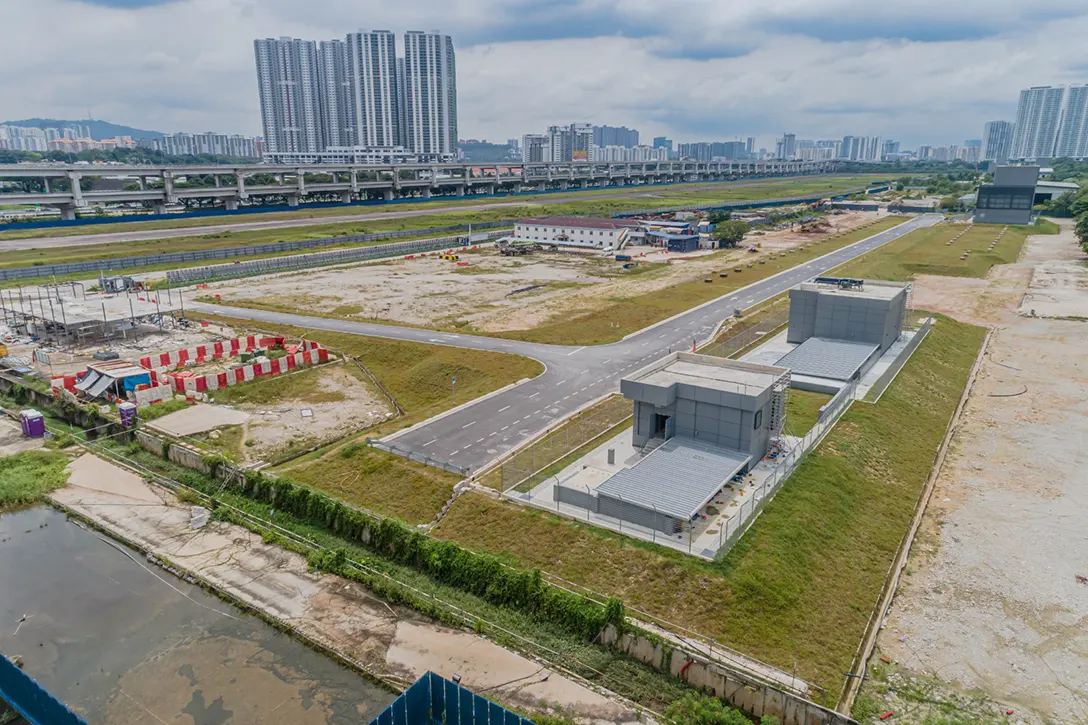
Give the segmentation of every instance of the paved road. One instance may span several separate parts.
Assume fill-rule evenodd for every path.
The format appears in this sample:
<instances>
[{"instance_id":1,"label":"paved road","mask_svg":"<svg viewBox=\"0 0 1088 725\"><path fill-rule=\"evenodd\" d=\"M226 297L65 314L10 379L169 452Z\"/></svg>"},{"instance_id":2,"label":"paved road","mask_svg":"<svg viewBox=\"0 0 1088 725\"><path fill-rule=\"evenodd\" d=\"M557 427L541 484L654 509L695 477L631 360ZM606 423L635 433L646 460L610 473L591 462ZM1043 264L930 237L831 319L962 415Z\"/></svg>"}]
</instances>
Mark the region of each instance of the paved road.
<instances>
[{"instance_id":1,"label":"paved road","mask_svg":"<svg viewBox=\"0 0 1088 725\"><path fill-rule=\"evenodd\" d=\"M514 207L526 207L574 200L583 201L637 197L655 197L671 187L657 187L636 187L624 193L596 193L574 190L567 194L555 194L545 200L537 197L535 201L495 201L476 204L460 205L439 203L424 209L282 219L164 229L131 231L108 233L89 233L79 235L0 240L0 252L21 250L153 240L235 232L304 227L319 225L406 218L453 211L465 212ZM728 183L731 188L785 181L792 177L777 178L710 184L686 184L684 191L695 191L708 188L720 188L723 183ZM676 204L682 204L683 200L677 199ZM525 196L532 196L531 192L525 192Z\"/></svg>"},{"instance_id":2,"label":"paved road","mask_svg":"<svg viewBox=\"0 0 1088 725\"><path fill-rule=\"evenodd\" d=\"M546 371L536 378L394 436L397 445L472 469L478 469L587 403L618 389L618 380L671 351L690 349L693 341L704 342L720 322L739 308L753 307L803 281L823 273L918 228L931 226L943 219L937 214L914 217L901 225L738 290L634 334L615 344L584 347L555 346L476 336L440 333L412 328L316 318L254 310L192 303L193 309L260 321L318 329L518 354L535 358L546 365Z\"/></svg>"}]
</instances>

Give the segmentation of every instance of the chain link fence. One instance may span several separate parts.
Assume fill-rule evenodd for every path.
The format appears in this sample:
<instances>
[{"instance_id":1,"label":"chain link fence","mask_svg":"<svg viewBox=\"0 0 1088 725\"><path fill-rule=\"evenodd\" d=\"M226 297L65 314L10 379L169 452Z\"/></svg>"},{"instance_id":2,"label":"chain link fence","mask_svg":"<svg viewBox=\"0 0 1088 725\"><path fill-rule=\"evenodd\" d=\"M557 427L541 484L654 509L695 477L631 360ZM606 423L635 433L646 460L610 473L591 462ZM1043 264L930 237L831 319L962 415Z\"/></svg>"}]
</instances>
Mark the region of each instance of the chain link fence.
<instances>
[{"instance_id":1,"label":"chain link fence","mask_svg":"<svg viewBox=\"0 0 1088 725\"><path fill-rule=\"evenodd\" d=\"M769 333L787 323L789 316L789 305L784 301L773 305L764 312L758 313L759 317L753 322L748 322L745 328L726 338L699 350L699 354L728 358L733 356L763 338ZM741 324L745 324L742 318Z\"/></svg>"},{"instance_id":2,"label":"chain link fence","mask_svg":"<svg viewBox=\"0 0 1088 725\"><path fill-rule=\"evenodd\" d=\"M519 452L501 465L501 490L525 493L559 471L568 462L564 460L580 448L632 417L633 409L631 402L618 395L613 395L595 406L580 413L557 429Z\"/></svg>"}]
</instances>

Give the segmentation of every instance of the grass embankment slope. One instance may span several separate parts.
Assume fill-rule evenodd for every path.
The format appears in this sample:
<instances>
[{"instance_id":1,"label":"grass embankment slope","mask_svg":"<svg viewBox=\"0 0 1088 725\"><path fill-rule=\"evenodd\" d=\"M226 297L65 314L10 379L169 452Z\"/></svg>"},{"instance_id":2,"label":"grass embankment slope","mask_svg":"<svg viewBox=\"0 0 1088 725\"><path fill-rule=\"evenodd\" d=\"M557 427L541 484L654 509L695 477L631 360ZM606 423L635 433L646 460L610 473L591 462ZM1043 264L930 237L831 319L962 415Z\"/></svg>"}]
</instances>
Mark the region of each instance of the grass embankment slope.
<instances>
[{"instance_id":1,"label":"grass embankment slope","mask_svg":"<svg viewBox=\"0 0 1088 725\"><path fill-rule=\"evenodd\" d=\"M918 275L932 275L981 278L986 276L992 266L1015 262L1028 235L1058 232L1057 225L1047 223L1034 226L1011 226L1002 234L1003 225L978 224L966 225L942 224L912 232L886 245L880 254L870 254L839 267L835 273L858 278L899 281L909 280ZM1000 238L992 252L987 248L1001 234ZM966 250L971 250L966 259L960 259Z\"/></svg>"},{"instance_id":2,"label":"grass embankment slope","mask_svg":"<svg viewBox=\"0 0 1088 725\"><path fill-rule=\"evenodd\" d=\"M294 338L306 336L344 354L358 358L390 392L405 411L404 416L368 432L370 437L379 437L428 418L524 378L532 378L544 371L541 364L527 358L506 354L303 329L289 326L266 325L263 329ZM316 451L274 470L355 505L414 524L430 522L448 499L458 476L370 448L358 440ZM260 403L270 389L247 392L248 386L238 386L238 401ZM209 315L211 319L244 328L247 322ZM288 375L283 384L306 387L307 380L292 382ZM452 378L457 380L454 393Z\"/></svg>"},{"instance_id":3,"label":"grass embankment slope","mask_svg":"<svg viewBox=\"0 0 1088 725\"><path fill-rule=\"evenodd\" d=\"M984 336L983 329L942 318L877 405L853 405L821 445L788 480L775 499L723 561L712 564L543 513L473 494L460 498L434 533L472 548L499 554L525 567L537 567L603 593L619 595L631 605L701 633L800 676L837 694L908 523Z\"/></svg>"},{"instance_id":4,"label":"grass embankment slope","mask_svg":"<svg viewBox=\"0 0 1088 725\"><path fill-rule=\"evenodd\" d=\"M626 298L617 298L609 305L562 315L531 329L500 333L495 336L541 343L575 345L593 345L614 342L638 330L800 264L824 255L905 222L905 217L891 216L877 220L870 224L842 234L813 241L807 250L798 249L784 257L777 256L763 264L748 268L745 259L740 272L730 271L727 279L714 278L710 285L702 278L674 285L661 290Z\"/></svg>"},{"instance_id":5,"label":"grass embankment slope","mask_svg":"<svg viewBox=\"0 0 1088 725\"><path fill-rule=\"evenodd\" d=\"M65 469L70 460L60 452L41 450L31 450L0 458L0 511L11 508L40 502L49 493L65 485L68 479L68 473Z\"/></svg>"},{"instance_id":6,"label":"grass embankment slope","mask_svg":"<svg viewBox=\"0 0 1088 725\"><path fill-rule=\"evenodd\" d=\"M216 217L180 217L176 219L107 223L68 227L49 227L5 231L0 224L0 239L20 239L151 230L159 230L310 219L382 213L398 214L488 204L498 205L537 204L554 205L589 197L621 200L626 197L633 198L621 208L632 209L693 203L712 203L716 201L741 201L822 193L832 194L885 179L887 174L861 175L806 176L731 182L692 182L680 184L647 185L618 188L575 190L568 192L537 194L527 193L496 197L444 197L426 201L383 204L349 205L249 213ZM658 200L671 200L672 204L662 204Z\"/></svg>"}]
</instances>

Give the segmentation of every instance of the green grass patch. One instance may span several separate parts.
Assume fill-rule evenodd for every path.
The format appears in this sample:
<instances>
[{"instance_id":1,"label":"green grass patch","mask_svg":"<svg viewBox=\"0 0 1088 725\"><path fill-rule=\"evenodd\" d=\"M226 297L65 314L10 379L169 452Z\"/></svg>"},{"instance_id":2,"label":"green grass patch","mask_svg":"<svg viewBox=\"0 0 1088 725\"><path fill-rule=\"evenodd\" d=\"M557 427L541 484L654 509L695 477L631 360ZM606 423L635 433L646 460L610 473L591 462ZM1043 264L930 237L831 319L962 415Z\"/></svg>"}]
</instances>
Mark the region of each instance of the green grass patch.
<instances>
[{"instance_id":1,"label":"green grass patch","mask_svg":"<svg viewBox=\"0 0 1088 725\"><path fill-rule=\"evenodd\" d=\"M234 463L244 462L243 441L246 428L242 425L229 425L188 437L198 442L200 446L211 452L224 456L228 460ZM218 436L212 436L213 431Z\"/></svg>"},{"instance_id":2,"label":"green grass patch","mask_svg":"<svg viewBox=\"0 0 1088 725\"><path fill-rule=\"evenodd\" d=\"M790 389L787 404L786 420L792 434L796 436L803 436L814 427L817 421L820 408L831 400L832 396L824 393L794 389Z\"/></svg>"},{"instance_id":3,"label":"green grass patch","mask_svg":"<svg viewBox=\"0 0 1088 725\"><path fill-rule=\"evenodd\" d=\"M65 470L70 459L58 452L42 450L31 450L0 458L0 510L37 503L43 500L47 494L65 485L70 474Z\"/></svg>"},{"instance_id":4,"label":"green grass patch","mask_svg":"<svg viewBox=\"0 0 1088 725\"><path fill-rule=\"evenodd\" d=\"M432 521L452 494L454 485L460 480L458 476L372 448L361 442L355 442L328 452L318 458L286 467L276 472L286 475L297 481L369 510L398 518L412 524L420 524Z\"/></svg>"},{"instance_id":5,"label":"green grass patch","mask_svg":"<svg viewBox=\"0 0 1088 725\"><path fill-rule=\"evenodd\" d=\"M284 401L294 401L313 404L342 402L346 399L342 392L322 390L320 386L321 381L326 372L325 366L282 375L263 377L242 385L236 385L216 390L212 393L217 404L232 405L252 405L257 406L278 404ZM350 375L357 372L352 366L344 368Z\"/></svg>"},{"instance_id":6,"label":"green grass patch","mask_svg":"<svg viewBox=\"0 0 1088 725\"><path fill-rule=\"evenodd\" d=\"M1003 229L1003 225L977 224L970 225L940 224L935 226L914 231L862 257L836 269L835 273L858 278L901 281L911 279L918 274L982 278L995 265L1015 262L1027 236L1041 232L1036 226L1009 226L992 251L988 248ZM961 259L961 255L970 249L967 259ZM954 237L965 231L964 235L953 241Z\"/></svg>"},{"instance_id":7,"label":"green grass patch","mask_svg":"<svg viewBox=\"0 0 1088 725\"><path fill-rule=\"evenodd\" d=\"M727 279L713 278L713 283L707 284L701 279L673 285L665 289L617 300L612 304L574 315L566 314L558 316L532 329L500 333L495 336L541 343L573 345L594 345L614 342L638 330L780 272L848 245L905 222L905 217L885 217L866 226L810 244L808 248L783 256L779 255L751 268L746 266L750 260L736 263L743 268L741 272L730 271Z\"/></svg>"},{"instance_id":8,"label":"green grass patch","mask_svg":"<svg viewBox=\"0 0 1088 725\"><path fill-rule=\"evenodd\" d=\"M138 419L145 422L151 421L177 411L184 409L189 405L184 398L176 397L167 400L138 408Z\"/></svg>"},{"instance_id":9,"label":"green grass patch","mask_svg":"<svg viewBox=\"0 0 1088 725\"><path fill-rule=\"evenodd\" d=\"M941 317L877 405L853 405L815 452L806 459L739 543L719 563L709 563L669 550L508 503L471 495L460 498L434 533L470 548L495 553L523 566L538 567L605 594L621 596L630 605L713 638L826 688L834 700L852 659L933 462L934 455L961 395L985 330Z\"/></svg>"}]
</instances>

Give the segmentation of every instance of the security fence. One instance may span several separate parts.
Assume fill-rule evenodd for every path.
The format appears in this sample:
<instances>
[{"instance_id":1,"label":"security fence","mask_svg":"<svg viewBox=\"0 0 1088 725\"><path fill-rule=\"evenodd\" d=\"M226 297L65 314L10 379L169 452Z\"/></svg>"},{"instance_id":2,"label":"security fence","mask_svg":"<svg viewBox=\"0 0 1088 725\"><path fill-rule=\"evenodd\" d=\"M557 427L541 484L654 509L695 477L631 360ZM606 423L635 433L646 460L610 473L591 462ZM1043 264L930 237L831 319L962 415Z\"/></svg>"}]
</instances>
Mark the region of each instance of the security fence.
<instances>
[{"instance_id":1,"label":"security fence","mask_svg":"<svg viewBox=\"0 0 1088 725\"><path fill-rule=\"evenodd\" d=\"M731 357L763 338L769 333L787 323L789 316L788 304L784 301L775 304L765 312L759 313L760 317L755 322L748 322L746 327L725 339L710 345L698 351L702 354L727 358ZM746 324L742 319L741 324Z\"/></svg>"},{"instance_id":2,"label":"security fence","mask_svg":"<svg viewBox=\"0 0 1088 725\"><path fill-rule=\"evenodd\" d=\"M526 493L558 471L551 470L561 464L572 453L632 417L633 408L631 402L618 395L614 395L570 419L560 427L519 452L501 465L501 489L505 492L512 490Z\"/></svg>"},{"instance_id":3,"label":"security fence","mask_svg":"<svg viewBox=\"0 0 1088 725\"><path fill-rule=\"evenodd\" d=\"M381 258L422 253L466 244L465 238L460 236L441 237L309 254L280 257L221 265L174 270L167 272L168 284L189 284L259 275L278 272L355 262ZM486 233L488 240L505 235L507 230Z\"/></svg>"},{"instance_id":4,"label":"security fence","mask_svg":"<svg viewBox=\"0 0 1088 725\"><path fill-rule=\"evenodd\" d=\"M933 317L928 317L923 324L915 333L904 349L896 358L888 369L882 373L878 379L869 389L864 398L866 402L877 402L924 338L928 334L933 322Z\"/></svg>"},{"instance_id":5,"label":"security fence","mask_svg":"<svg viewBox=\"0 0 1088 725\"><path fill-rule=\"evenodd\" d=\"M121 270L161 265L182 264L196 261L225 260L331 246L462 231L510 228L513 222L499 221L468 225L452 225L422 229L381 232L303 240L228 247L195 251L122 257L74 263L67 263L6 268L0 269L0 281Z\"/></svg>"},{"instance_id":6,"label":"security fence","mask_svg":"<svg viewBox=\"0 0 1088 725\"><path fill-rule=\"evenodd\" d=\"M396 455L406 459L424 464L463 477L469 474L470 468L461 466L414 451L400 447L394 444L377 439L367 438L366 440L368 445L382 451Z\"/></svg>"}]
</instances>

